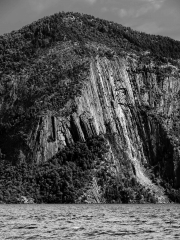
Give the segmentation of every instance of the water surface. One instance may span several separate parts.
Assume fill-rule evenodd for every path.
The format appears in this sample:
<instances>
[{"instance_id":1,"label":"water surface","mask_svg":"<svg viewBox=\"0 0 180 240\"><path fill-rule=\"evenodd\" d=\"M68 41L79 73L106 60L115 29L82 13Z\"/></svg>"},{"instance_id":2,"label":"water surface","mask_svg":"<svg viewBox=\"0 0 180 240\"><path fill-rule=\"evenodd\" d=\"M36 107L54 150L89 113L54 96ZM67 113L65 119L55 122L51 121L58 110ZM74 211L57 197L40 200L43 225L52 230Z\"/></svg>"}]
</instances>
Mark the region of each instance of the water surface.
<instances>
[{"instance_id":1,"label":"water surface","mask_svg":"<svg viewBox=\"0 0 180 240\"><path fill-rule=\"evenodd\" d=\"M152 239L161 240L180 239L180 205L171 204L165 205L155 205L151 204L133 205L65 205L45 205L47 204L35 205L0 205L0 240L11 239L18 239L28 240L33 239L40 240L61 239L82 240L89 239L106 240L123 239L139 240Z\"/></svg>"}]
</instances>

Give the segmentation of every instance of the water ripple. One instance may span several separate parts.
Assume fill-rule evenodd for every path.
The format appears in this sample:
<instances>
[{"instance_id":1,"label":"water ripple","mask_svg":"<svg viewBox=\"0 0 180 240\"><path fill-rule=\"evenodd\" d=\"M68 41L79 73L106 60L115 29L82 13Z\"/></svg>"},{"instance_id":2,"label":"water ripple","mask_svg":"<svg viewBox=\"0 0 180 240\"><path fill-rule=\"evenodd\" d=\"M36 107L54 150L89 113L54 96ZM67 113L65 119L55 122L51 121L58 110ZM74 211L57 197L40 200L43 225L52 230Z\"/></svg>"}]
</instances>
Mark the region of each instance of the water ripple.
<instances>
[{"instance_id":1,"label":"water ripple","mask_svg":"<svg viewBox=\"0 0 180 240\"><path fill-rule=\"evenodd\" d=\"M109 240L119 239L128 240L146 240L150 239L163 240L180 239L180 210L179 205L155 205L151 204L147 205L143 204L144 205L0 205L0 239L5 240L7 239L12 240L16 239L31 240L59 239L82 240L86 239Z\"/></svg>"}]
</instances>

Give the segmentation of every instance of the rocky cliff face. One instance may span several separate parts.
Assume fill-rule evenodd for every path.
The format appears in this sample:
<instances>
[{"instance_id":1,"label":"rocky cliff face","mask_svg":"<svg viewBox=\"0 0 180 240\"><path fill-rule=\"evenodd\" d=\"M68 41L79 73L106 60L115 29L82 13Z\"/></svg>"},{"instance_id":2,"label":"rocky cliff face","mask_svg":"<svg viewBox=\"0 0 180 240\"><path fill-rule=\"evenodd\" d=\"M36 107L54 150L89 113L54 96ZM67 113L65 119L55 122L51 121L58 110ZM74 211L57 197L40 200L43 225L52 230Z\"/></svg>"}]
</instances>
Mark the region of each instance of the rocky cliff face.
<instances>
[{"instance_id":1,"label":"rocky cliff face","mask_svg":"<svg viewBox=\"0 0 180 240\"><path fill-rule=\"evenodd\" d=\"M174 66L166 64L157 66L155 62L143 63L139 55L130 54L120 57L115 54L109 59L105 57L101 57L97 55L89 59L89 74L87 78L83 83L81 90L81 94L73 99L73 103L75 107L72 112L65 116L59 110L59 114L54 114L50 111L45 115L39 118L39 122L36 128L31 133L29 139L29 144L33 150L33 159L38 162L47 161L66 145L70 145L78 141L85 141L89 137L97 135L102 135L107 139L109 146L109 153L104 156L105 160L109 162L110 172L123 177L134 176L142 185L152 189L160 201L166 201L162 189L157 186L149 179L147 167L150 166L154 169L156 176L164 179L176 187L180 187L179 166L180 150L178 129L180 85L179 70ZM69 108L72 103L71 99L63 108Z\"/></svg>"},{"instance_id":2,"label":"rocky cliff face","mask_svg":"<svg viewBox=\"0 0 180 240\"><path fill-rule=\"evenodd\" d=\"M29 195L41 202L75 202L83 187L83 193L77 202L105 202L110 195L109 202L116 201L129 202L137 197L143 201L143 196L148 202L148 193L156 198L156 202L168 202L164 188L169 196L174 190L173 197L180 202L180 107L179 103L180 97L180 42L167 38L138 32L118 24L79 13L66 13L62 12L39 20L19 30L0 37L0 156L2 169L10 169L6 171L2 170L3 190L3 200L12 195L14 185L16 190L15 199L19 198L18 190L21 185L21 196ZM12 186L7 189L7 184L12 182ZM10 175L11 181L5 181ZM135 195L128 198L128 194Z\"/></svg>"}]
</instances>

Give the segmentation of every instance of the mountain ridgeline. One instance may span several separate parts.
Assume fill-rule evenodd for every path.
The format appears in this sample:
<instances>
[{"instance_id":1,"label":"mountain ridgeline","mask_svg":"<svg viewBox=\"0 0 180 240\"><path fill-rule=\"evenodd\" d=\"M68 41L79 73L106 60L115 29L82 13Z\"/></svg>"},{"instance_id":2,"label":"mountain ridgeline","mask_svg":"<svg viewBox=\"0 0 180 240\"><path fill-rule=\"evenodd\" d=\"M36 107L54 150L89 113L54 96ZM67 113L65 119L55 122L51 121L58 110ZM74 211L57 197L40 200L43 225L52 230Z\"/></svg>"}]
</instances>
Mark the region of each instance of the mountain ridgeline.
<instances>
[{"instance_id":1,"label":"mountain ridgeline","mask_svg":"<svg viewBox=\"0 0 180 240\"><path fill-rule=\"evenodd\" d=\"M83 14L62 12L39 20L19 30L0 36L0 174L0 201L4 203L19 203L26 198L37 203L158 203L180 202L180 62L180 42L166 37L151 35L135 31L130 28L111 22Z\"/></svg>"}]
</instances>

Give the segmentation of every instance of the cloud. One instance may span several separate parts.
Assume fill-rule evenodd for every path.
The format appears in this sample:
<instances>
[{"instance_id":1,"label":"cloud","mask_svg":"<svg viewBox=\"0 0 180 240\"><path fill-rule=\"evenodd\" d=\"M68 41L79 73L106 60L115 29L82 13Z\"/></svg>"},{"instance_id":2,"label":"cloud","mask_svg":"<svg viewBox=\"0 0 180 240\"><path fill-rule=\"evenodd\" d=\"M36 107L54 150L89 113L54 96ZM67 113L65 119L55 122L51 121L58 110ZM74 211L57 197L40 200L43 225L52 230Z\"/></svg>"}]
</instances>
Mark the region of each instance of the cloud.
<instances>
[{"instance_id":1,"label":"cloud","mask_svg":"<svg viewBox=\"0 0 180 240\"><path fill-rule=\"evenodd\" d=\"M152 6L148 5L144 6L143 6L138 10L136 12L135 17L138 17L143 15L147 13L152 10L153 10Z\"/></svg>"},{"instance_id":2,"label":"cloud","mask_svg":"<svg viewBox=\"0 0 180 240\"><path fill-rule=\"evenodd\" d=\"M128 11L124 9L120 9L119 12L119 16L122 18L129 15Z\"/></svg>"},{"instance_id":3,"label":"cloud","mask_svg":"<svg viewBox=\"0 0 180 240\"><path fill-rule=\"evenodd\" d=\"M93 4L97 1L95 0L84 0L87 2L91 4Z\"/></svg>"},{"instance_id":4,"label":"cloud","mask_svg":"<svg viewBox=\"0 0 180 240\"><path fill-rule=\"evenodd\" d=\"M143 6L137 9L126 9L122 8L118 10L118 13L119 17L123 18L124 17L128 17L137 18L148 13L149 12L154 10L152 6L146 5L147 6Z\"/></svg>"},{"instance_id":5,"label":"cloud","mask_svg":"<svg viewBox=\"0 0 180 240\"><path fill-rule=\"evenodd\" d=\"M151 11L156 11L160 9L165 1L166 0L139 0L139 1L144 3L144 5L139 8L141 9L137 10L135 17L138 17L146 14Z\"/></svg>"},{"instance_id":6,"label":"cloud","mask_svg":"<svg viewBox=\"0 0 180 240\"><path fill-rule=\"evenodd\" d=\"M127 18L136 18L140 17L149 13L155 12L161 8L163 4L166 0L134 0L133 4L132 5L130 0L126 0L126 7L122 8L119 9L118 12L119 17L122 18L126 17ZM118 9L117 6L116 9ZM125 4L124 5L125 7Z\"/></svg>"},{"instance_id":7,"label":"cloud","mask_svg":"<svg viewBox=\"0 0 180 240\"><path fill-rule=\"evenodd\" d=\"M106 7L102 7L101 10L103 12L108 12L108 8Z\"/></svg>"},{"instance_id":8,"label":"cloud","mask_svg":"<svg viewBox=\"0 0 180 240\"><path fill-rule=\"evenodd\" d=\"M53 5L59 2L59 0L28 0L28 2L33 11L37 11L36 12L40 13L44 11Z\"/></svg>"},{"instance_id":9,"label":"cloud","mask_svg":"<svg viewBox=\"0 0 180 240\"><path fill-rule=\"evenodd\" d=\"M71 0L74 1L78 1L85 2L91 4L95 4L93 3L97 2L97 0Z\"/></svg>"},{"instance_id":10,"label":"cloud","mask_svg":"<svg viewBox=\"0 0 180 240\"><path fill-rule=\"evenodd\" d=\"M51 7L58 3L65 2L61 0L28 0L28 2L32 10L36 12L41 13ZM91 4L93 4L98 0L71 0L72 4L73 2L77 2L79 1Z\"/></svg>"},{"instance_id":11,"label":"cloud","mask_svg":"<svg viewBox=\"0 0 180 240\"><path fill-rule=\"evenodd\" d=\"M145 3L149 5L150 7L150 5L156 10L157 10L161 8L163 4L166 0L138 0Z\"/></svg>"},{"instance_id":12,"label":"cloud","mask_svg":"<svg viewBox=\"0 0 180 240\"><path fill-rule=\"evenodd\" d=\"M41 13L49 8L50 8L56 4L61 4L61 3L65 5L65 1L63 0L27 0L28 3L32 10L38 13ZM71 2L73 3L78 2L82 2L87 3L92 5L98 0L69 0L71 1L65 0L67 1L67 5L66 3L67 6L69 1L69 3Z\"/></svg>"}]
</instances>

